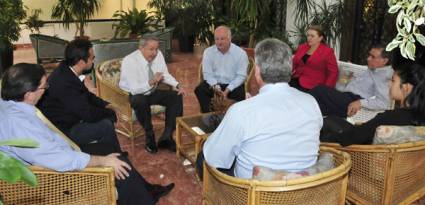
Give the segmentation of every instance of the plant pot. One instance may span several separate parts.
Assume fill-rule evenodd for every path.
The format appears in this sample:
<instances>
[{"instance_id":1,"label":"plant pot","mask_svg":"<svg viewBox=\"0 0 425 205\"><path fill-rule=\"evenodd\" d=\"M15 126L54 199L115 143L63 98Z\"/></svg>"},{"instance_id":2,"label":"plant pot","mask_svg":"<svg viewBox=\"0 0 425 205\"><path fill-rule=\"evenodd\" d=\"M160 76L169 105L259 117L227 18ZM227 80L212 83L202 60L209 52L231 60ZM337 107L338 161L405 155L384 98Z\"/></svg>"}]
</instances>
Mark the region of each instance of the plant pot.
<instances>
[{"instance_id":1,"label":"plant pot","mask_svg":"<svg viewBox=\"0 0 425 205\"><path fill-rule=\"evenodd\" d=\"M13 65L13 46L10 42L6 42L4 47L0 47L0 77L6 69Z\"/></svg>"},{"instance_id":2,"label":"plant pot","mask_svg":"<svg viewBox=\"0 0 425 205\"><path fill-rule=\"evenodd\" d=\"M182 36L178 38L179 40L179 47L181 52L193 52L194 43L195 41L195 37L193 36Z\"/></svg>"},{"instance_id":3,"label":"plant pot","mask_svg":"<svg viewBox=\"0 0 425 205\"><path fill-rule=\"evenodd\" d=\"M75 36L74 39L79 39L90 40L90 38L91 37L87 36L83 35L85 36Z\"/></svg>"},{"instance_id":4,"label":"plant pot","mask_svg":"<svg viewBox=\"0 0 425 205\"><path fill-rule=\"evenodd\" d=\"M136 32L135 34L131 33L129 35L129 39L137 39L138 38L138 34Z\"/></svg>"},{"instance_id":5,"label":"plant pot","mask_svg":"<svg viewBox=\"0 0 425 205\"><path fill-rule=\"evenodd\" d=\"M255 53L254 48L250 48L242 47L242 50L243 48L246 52L249 59L250 58L254 59L254 55Z\"/></svg>"}]
</instances>

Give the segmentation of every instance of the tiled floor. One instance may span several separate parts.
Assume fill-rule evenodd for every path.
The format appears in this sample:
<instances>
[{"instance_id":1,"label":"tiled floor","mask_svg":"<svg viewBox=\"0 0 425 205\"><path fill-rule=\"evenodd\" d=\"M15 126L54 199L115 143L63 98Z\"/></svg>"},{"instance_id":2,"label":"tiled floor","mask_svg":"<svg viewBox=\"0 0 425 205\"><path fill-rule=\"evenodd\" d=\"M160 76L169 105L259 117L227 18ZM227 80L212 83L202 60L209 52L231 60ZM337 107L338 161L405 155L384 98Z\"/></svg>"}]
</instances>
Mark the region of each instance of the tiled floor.
<instances>
[{"instance_id":1,"label":"tiled floor","mask_svg":"<svg viewBox=\"0 0 425 205\"><path fill-rule=\"evenodd\" d=\"M144 146L144 137L135 138L135 149L131 153L130 142L125 136L119 136L122 147L130 152L130 158L137 170L150 182L154 183L167 184L173 181L176 185L175 189L167 196L160 199L159 205L197 205L201 204L201 196L202 190L201 185L196 179L194 175L194 169L190 166L183 166L182 160L178 159L174 153L164 150L160 150L157 154L153 155L145 151ZM192 92L197 84L197 71L200 60L194 54L174 53L172 63L168 64L169 71L183 86L187 91L187 95L184 99L184 114L188 115L199 113L199 106L195 94ZM24 62L31 63L36 63L35 51L31 48L21 48L14 52L14 63ZM160 136L161 133L157 133L156 136Z\"/></svg>"},{"instance_id":2,"label":"tiled floor","mask_svg":"<svg viewBox=\"0 0 425 205\"><path fill-rule=\"evenodd\" d=\"M202 186L196 179L194 175L194 169L190 166L183 166L182 160L178 159L175 154L161 149L157 154L153 155L148 153L144 150L144 138L135 138L135 148L132 153L130 147L130 142L125 136L119 136L122 147L130 152L130 158L137 170L141 172L144 177L149 181L153 183L167 184L171 182L176 183L176 188L167 196L162 198L158 204L161 205L196 205L201 204L201 200ZM184 99L184 115L190 115L199 113L199 106L193 91L198 83L197 76L197 69L200 62L199 58L192 54L173 52L173 61L168 66L170 72L183 86L187 91L187 95ZM32 48L21 48L14 52L15 58L15 63L23 62L36 63L35 53ZM255 94L258 88L254 82L250 82L252 88L250 93ZM424 198L416 203L414 205L421 205L425 204ZM160 136L159 132L156 136Z\"/></svg>"}]
</instances>

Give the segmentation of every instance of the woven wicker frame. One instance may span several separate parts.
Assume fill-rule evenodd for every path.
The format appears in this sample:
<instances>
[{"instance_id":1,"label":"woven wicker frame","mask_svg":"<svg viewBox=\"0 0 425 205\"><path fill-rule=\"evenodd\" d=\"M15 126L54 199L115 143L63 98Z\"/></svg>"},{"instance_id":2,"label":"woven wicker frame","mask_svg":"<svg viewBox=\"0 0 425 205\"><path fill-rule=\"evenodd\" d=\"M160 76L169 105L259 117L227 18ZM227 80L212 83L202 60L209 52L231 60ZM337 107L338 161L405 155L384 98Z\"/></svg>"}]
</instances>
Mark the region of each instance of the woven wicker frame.
<instances>
[{"instance_id":1,"label":"woven wicker frame","mask_svg":"<svg viewBox=\"0 0 425 205\"><path fill-rule=\"evenodd\" d=\"M137 126L133 123L135 122L133 115L133 111L131 107L129 97L129 93L125 91L114 85L110 82L103 78L100 72L101 68L112 61L115 61L119 59L113 59L104 62L95 69L96 79L96 84L98 96L104 100L112 104L117 108L118 112L118 125L115 131L131 139L131 150L134 151L134 140L136 137L143 136L145 132L144 131L142 126ZM171 86L164 84L160 84L157 89L168 90L172 90ZM153 113L152 117L156 116L163 121L164 117L160 116L161 112L157 113ZM155 129L163 129L163 126L156 126ZM150 107L153 108L153 106Z\"/></svg>"},{"instance_id":2,"label":"woven wicker frame","mask_svg":"<svg viewBox=\"0 0 425 205\"><path fill-rule=\"evenodd\" d=\"M425 195L425 141L393 145L353 145L346 147L342 147L337 144L331 143L323 143L322 146L333 147L350 154L353 162L352 169L350 173L347 199L357 204L385 205L394 204L409 204L419 199Z\"/></svg>"},{"instance_id":3,"label":"woven wicker frame","mask_svg":"<svg viewBox=\"0 0 425 205\"><path fill-rule=\"evenodd\" d=\"M274 204L308 204L321 205L344 204L348 180L348 174L351 164L350 156L346 153L329 148L321 148L321 152L329 152L333 154L336 168L311 176L296 179L281 181L264 181L241 179L229 176L220 172L216 169L204 164L203 205L211 205L226 204L255 205L259 204L263 205Z\"/></svg>"},{"instance_id":4,"label":"woven wicker frame","mask_svg":"<svg viewBox=\"0 0 425 205\"><path fill-rule=\"evenodd\" d=\"M116 205L116 193L113 168L87 168L81 171L75 172L66 172L62 173L38 167L30 167L37 177L38 186L32 187L21 182L14 184L9 184L3 181L0 181L0 192L4 204L25 205L29 204L34 205L84 205L88 204L103 205Z\"/></svg>"}]
</instances>

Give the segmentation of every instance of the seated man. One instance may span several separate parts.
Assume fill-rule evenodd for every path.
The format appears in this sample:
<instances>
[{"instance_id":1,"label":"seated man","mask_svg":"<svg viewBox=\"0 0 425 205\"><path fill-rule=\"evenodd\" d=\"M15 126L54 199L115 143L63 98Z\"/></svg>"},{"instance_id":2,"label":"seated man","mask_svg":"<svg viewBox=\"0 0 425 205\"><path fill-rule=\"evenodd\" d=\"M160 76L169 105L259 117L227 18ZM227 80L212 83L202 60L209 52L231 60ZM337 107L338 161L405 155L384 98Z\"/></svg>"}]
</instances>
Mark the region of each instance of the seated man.
<instances>
[{"instance_id":1,"label":"seated man","mask_svg":"<svg viewBox=\"0 0 425 205\"><path fill-rule=\"evenodd\" d=\"M145 36L140 39L140 44L139 49L126 56L123 60L121 68L121 73L119 85L120 88L130 93L130 103L135 112L137 118L145 130L146 136L146 150L151 153L156 153L157 151L151 117L151 111L150 106L158 104L166 107L165 116L165 129L158 143L158 147L164 147L175 152L175 143L172 137L176 124L176 117L182 116L183 112L183 106L182 95L185 95L185 91L172 75L169 74L163 55L158 49L159 45L158 39L153 36ZM175 90L163 90L157 89L158 83L164 83L169 85Z\"/></svg>"},{"instance_id":2,"label":"seated man","mask_svg":"<svg viewBox=\"0 0 425 205\"><path fill-rule=\"evenodd\" d=\"M209 136L203 148L206 163L213 167L229 169L236 159L234 175L241 178L252 178L253 166L262 166L274 169L283 169L290 172L303 170L315 164L318 155L319 145L319 133L323 122L319 107L313 97L288 85L292 71L291 50L286 44L276 39L266 39L257 44L255 51L255 79L260 87L259 94L244 101L234 104L227 112L219 127Z\"/></svg>"},{"instance_id":3,"label":"seated man","mask_svg":"<svg viewBox=\"0 0 425 205\"><path fill-rule=\"evenodd\" d=\"M174 185L173 183L165 187L148 183L135 169L125 155L109 144L103 144L99 147L95 149L89 148L100 144L93 144L82 146L81 150L97 150L99 153L86 153L74 150L67 142L64 136L59 135L50 129L41 119L37 117L35 105L44 93L48 86L44 69L40 66L35 64L26 64L22 63L10 67L5 73L2 80L2 86L0 104L0 140L7 140L20 137L33 139L39 143L39 147L35 148L23 148L7 146L0 146L0 151L4 152L28 165L40 166L62 172L66 171L79 170L89 167L99 166L102 167L113 167L115 171L116 183L115 183L118 193L118 204L129 205L149 204L151 205L156 203L160 197L165 195L170 192Z\"/></svg>"},{"instance_id":4,"label":"seated man","mask_svg":"<svg viewBox=\"0 0 425 205\"><path fill-rule=\"evenodd\" d=\"M92 69L94 57L92 45L90 41L82 39L77 39L69 43L65 49L65 60L52 73L48 79L49 88L37 106L52 123L79 145L86 145L94 142L111 144L116 150L120 150L120 146L116 134L114 124L117 119L112 105L104 101L90 92L79 78L81 74L88 72Z\"/></svg>"},{"instance_id":5,"label":"seated man","mask_svg":"<svg viewBox=\"0 0 425 205\"><path fill-rule=\"evenodd\" d=\"M323 86L317 86L310 91L310 94L314 96L317 101L324 116L333 115L345 118L346 117L355 115L362 107L374 110L385 110L390 108L389 90L388 85L393 73L393 69L389 66L385 66L390 62L390 57L384 46L377 45L370 48L368 59L367 57L368 70L351 80L341 92L329 87Z\"/></svg>"},{"instance_id":6,"label":"seated man","mask_svg":"<svg viewBox=\"0 0 425 205\"><path fill-rule=\"evenodd\" d=\"M199 84L195 89L195 93L200 104L201 112L205 113L211 111L210 105L212 96L213 97L215 92L222 96L238 101L244 100L245 98L244 82L247 76L248 58L246 52L231 42L231 32L229 28L225 26L218 26L214 33L215 45L208 48L204 51L202 63L202 69L204 81Z\"/></svg>"}]
</instances>

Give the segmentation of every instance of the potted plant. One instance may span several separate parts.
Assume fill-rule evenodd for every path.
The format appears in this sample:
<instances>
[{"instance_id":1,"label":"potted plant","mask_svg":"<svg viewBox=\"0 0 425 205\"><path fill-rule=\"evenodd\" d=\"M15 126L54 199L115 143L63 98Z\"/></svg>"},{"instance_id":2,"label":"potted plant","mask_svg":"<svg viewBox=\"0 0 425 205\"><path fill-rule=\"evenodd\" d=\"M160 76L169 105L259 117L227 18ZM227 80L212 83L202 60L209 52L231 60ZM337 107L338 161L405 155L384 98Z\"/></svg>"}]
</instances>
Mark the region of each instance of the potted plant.
<instances>
[{"instance_id":1,"label":"potted plant","mask_svg":"<svg viewBox=\"0 0 425 205\"><path fill-rule=\"evenodd\" d=\"M27 26L25 27L31 31L31 33L37 32L36 33L40 34L40 28L43 27L44 23L44 21L40 20L39 16L42 14L42 10L40 9L35 9L31 11L31 14L24 23Z\"/></svg>"},{"instance_id":2,"label":"potted plant","mask_svg":"<svg viewBox=\"0 0 425 205\"><path fill-rule=\"evenodd\" d=\"M1 0L0 3L0 76L5 69L13 65L13 46L12 42L18 40L20 35L21 28L20 27L20 22L26 17L26 13L24 9L23 4L21 0Z\"/></svg>"},{"instance_id":3,"label":"potted plant","mask_svg":"<svg viewBox=\"0 0 425 205\"><path fill-rule=\"evenodd\" d=\"M422 0L414 0L406 1L392 0L388 0L388 4L390 7L388 12L393 14L397 13L396 25L398 33L394 39L387 45L386 50L389 51L393 50L395 48L399 47L400 52L403 57L408 59L415 60L416 46L415 44L425 46L425 38L424 33L420 31L420 27L425 27L425 2Z\"/></svg>"},{"instance_id":4,"label":"potted plant","mask_svg":"<svg viewBox=\"0 0 425 205\"><path fill-rule=\"evenodd\" d=\"M31 186L37 186L37 181L36 176L32 173L30 169L21 162L15 158L11 157L0 151L0 180L2 180L12 184L21 181ZM9 146L22 147L31 148L38 147L38 143L33 140L29 139L16 139L14 140L0 141L0 146ZM0 205L3 205L2 201L0 195Z\"/></svg>"},{"instance_id":5,"label":"potted plant","mask_svg":"<svg viewBox=\"0 0 425 205\"><path fill-rule=\"evenodd\" d=\"M211 0L149 0L148 6L156 8L161 17L164 18L166 26L171 26L175 28L174 33L179 40L179 44L181 52L192 52L195 41L195 39L202 43L206 43L212 41L213 35L211 31L213 20L213 9ZM196 16L196 18L192 17Z\"/></svg>"},{"instance_id":6,"label":"potted plant","mask_svg":"<svg viewBox=\"0 0 425 205\"><path fill-rule=\"evenodd\" d=\"M54 5L52 9L52 13L51 17L54 19L58 19L63 21L63 25L66 29L70 29L69 28L70 23L75 22L76 28L75 37L79 32L79 38L84 37L85 32L84 25L87 24L87 20L95 14L99 10L101 5L100 2L102 0L58 0L57 4Z\"/></svg>"},{"instance_id":7,"label":"potted plant","mask_svg":"<svg viewBox=\"0 0 425 205\"><path fill-rule=\"evenodd\" d=\"M114 23L111 27L115 28L115 32L114 39L118 34L120 37L124 37L129 34L131 38L137 38L137 36L150 31L152 27L157 29L158 21L154 16L149 16L146 10L142 10L138 11L135 7L133 10L123 11L122 10L114 12L113 18L117 18L119 19L118 23Z\"/></svg>"}]
</instances>

